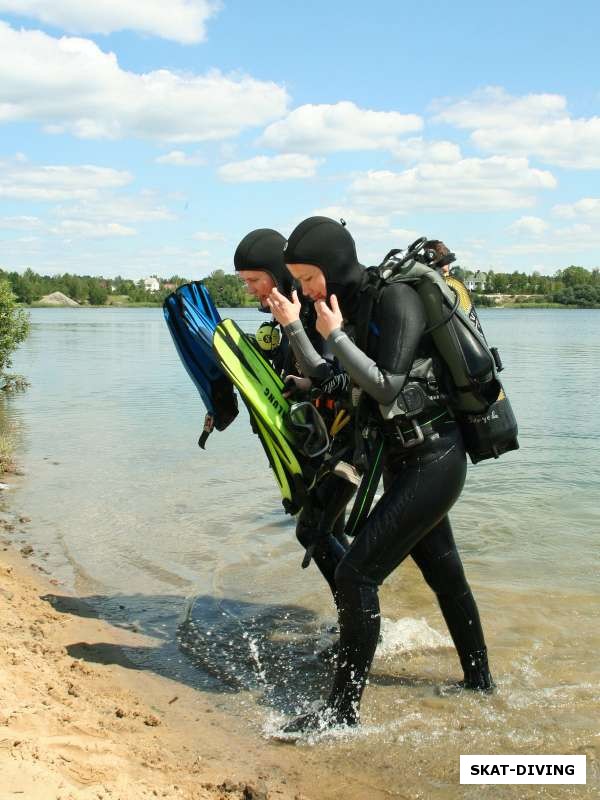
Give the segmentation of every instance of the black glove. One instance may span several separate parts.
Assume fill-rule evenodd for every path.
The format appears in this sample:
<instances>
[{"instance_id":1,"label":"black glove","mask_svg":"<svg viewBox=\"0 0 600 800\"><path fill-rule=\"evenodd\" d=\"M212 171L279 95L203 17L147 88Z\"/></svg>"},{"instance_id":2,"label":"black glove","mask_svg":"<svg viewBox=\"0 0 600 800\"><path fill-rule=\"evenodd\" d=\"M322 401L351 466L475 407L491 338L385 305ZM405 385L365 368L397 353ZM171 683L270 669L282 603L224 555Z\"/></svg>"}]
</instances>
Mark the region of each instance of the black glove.
<instances>
[{"instance_id":1,"label":"black glove","mask_svg":"<svg viewBox=\"0 0 600 800\"><path fill-rule=\"evenodd\" d=\"M285 389L283 393L285 398L293 398L307 394L310 390L312 386L312 382L311 379L305 377L293 375L288 375L285 379Z\"/></svg>"},{"instance_id":2,"label":"black glove","mask_svg":"<svg viewBox=\"0 0 600 800\"><path fill-rule=\"evenodd\" d=\"M349 392L350 386L350 378L346 373L342 372L334 375L321 383L319 388L321 389L322 393L334 396L340 396Z\"/></svg>"}]
</instances>

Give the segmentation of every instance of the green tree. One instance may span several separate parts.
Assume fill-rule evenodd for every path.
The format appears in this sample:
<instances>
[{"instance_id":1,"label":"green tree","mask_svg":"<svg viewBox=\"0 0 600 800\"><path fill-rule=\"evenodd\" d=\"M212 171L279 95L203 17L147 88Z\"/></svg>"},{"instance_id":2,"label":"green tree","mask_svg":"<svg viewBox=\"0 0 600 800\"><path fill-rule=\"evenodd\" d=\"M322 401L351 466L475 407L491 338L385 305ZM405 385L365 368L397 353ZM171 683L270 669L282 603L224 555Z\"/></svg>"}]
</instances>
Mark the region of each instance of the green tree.
<instances>
[{"instance_id":1,"label":"green tree","mask_svg":"<svg viewBox=\"0 0 600 800\"><path fill-rule=\"evenodd\" d=\"M0 282L0 371L3 375L5 370L11 366L11 355L20 343L25 340L29 332L29 314L23 309L18 307L9 281L3 278Z\"/></svg>"},{"instance_id":2,"label":"green tree","mask_svg":"<svg viewBox=\"0 0 600 800\"><path fill-rule=\"evenodd\" d=\"M588 284L592 282L592 276L589 271L582 267L572 265L561 271L561 278L565 286L569 287L573 286Z\"/></svg>"},{"instance_id":3,"label":"green tree","mask_svg":"<svg viewBox=\"0 0 600 800\"><path fill-rule=\"evenodd\" d=\"M247 295L243 281L237 274L225 274L223 270L217 269L206 278L203 281L214 300L216 305L220 307L238 307L246 305L247 299Z\"/></svg>"},{"instance_id":4,"label":"green tree","mask_svg":"<svg viewBox=\"0 0 600 800\"><path fill-rule=\"evenodd\" d=\"M90 304L95 305L104 305L108 297L108 292L105 286L102 286L98 280L94 279L90 279L88 283L88 296Z\"/></svg>"}]
</instances>

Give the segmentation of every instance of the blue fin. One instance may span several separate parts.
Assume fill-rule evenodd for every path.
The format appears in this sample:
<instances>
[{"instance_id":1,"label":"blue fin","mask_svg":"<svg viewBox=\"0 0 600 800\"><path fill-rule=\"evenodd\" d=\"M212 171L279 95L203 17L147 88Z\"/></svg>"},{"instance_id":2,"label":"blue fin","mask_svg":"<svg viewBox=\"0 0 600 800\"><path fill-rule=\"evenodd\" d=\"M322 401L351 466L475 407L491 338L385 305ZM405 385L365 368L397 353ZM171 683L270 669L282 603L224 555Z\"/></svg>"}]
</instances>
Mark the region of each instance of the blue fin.
<instances>
[{"instance_id":1,"label":"blue fin","mask_svg":"<svg viewBox=\"0 0 600 800\"><path fill-rule=\"evenodd\" d=\"M201 282L192 282L179 288L165 299L163 306L164 317L177 351L184 366L204 402L208 413L214 417L215 427L219 430L226 428L238 414L237 400L231 380L227 377L219 365L212 350L212 340L214 331L220 317L207 289Z\"/></svg>"}]
</instances>

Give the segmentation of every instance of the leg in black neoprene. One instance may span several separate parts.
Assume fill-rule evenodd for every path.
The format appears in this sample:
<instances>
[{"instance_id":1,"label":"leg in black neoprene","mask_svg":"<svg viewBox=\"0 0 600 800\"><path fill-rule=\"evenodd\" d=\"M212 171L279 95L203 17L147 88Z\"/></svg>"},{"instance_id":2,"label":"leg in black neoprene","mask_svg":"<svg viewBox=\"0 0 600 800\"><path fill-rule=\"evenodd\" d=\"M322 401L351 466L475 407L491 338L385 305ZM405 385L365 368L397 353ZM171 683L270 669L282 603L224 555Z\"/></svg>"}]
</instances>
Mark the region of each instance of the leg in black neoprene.
<instances>
[{"instance_id":1,"label":"leg in black neoprene","mask_svg":"<svg viewBox=\"0 0 600 800\"><path fill-rule=\"evenodd\" d=\"M493 681L489 670L485 640L476 603L466 578L460 557L454 539L449 519L447 516L415 546L411 552L412 557L420 569L426 581L436 594L443 615L456 648L464 673L463 687L475 690L490 691L493 687Z\"/></svg>"},{"instance_id":2,"label":"leg in black neoprene","mask_svg":"<svg viewBox=\"0 0 600 800\"><path fill-rule=\"evenodd\" d=\"M377 587L406 557L418 542L444 517L459 495L464 482L466 464L461 441L439 441L436 450L428 452L423 459L417 457L391 482L337 568L335 574L340 627L340 649L334 685L326 704L319 712L308 714L291 721L283 730L288 733L322 729L341 722L352 724L358 723L358 708L378 642L380 619Z\"/></svg>"}]
</instances>

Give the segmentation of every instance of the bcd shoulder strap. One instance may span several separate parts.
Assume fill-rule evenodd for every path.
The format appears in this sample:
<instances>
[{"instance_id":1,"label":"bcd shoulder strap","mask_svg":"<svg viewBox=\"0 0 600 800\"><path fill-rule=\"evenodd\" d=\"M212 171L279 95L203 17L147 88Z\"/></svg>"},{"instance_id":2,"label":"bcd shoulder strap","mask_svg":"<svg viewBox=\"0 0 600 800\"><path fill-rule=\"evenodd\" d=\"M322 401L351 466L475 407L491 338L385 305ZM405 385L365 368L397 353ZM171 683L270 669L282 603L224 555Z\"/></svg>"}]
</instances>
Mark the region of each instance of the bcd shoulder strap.
<instances>
[{"instance_id":1,"label":"bcd shoulder strap","mask_svg":"<svg viewBox=\"0 0 600 800\"><path fill-rule=\"evenodd\" d=\"M358 312L358 321L355 327L355 343L363 352L367 351L369 332L374 310L385 284L385 280L381 277L380 267L368 267L366 270L368 281L362 290Z\"/></svg>"}]
</instances>

